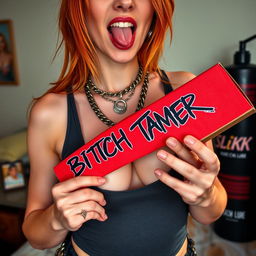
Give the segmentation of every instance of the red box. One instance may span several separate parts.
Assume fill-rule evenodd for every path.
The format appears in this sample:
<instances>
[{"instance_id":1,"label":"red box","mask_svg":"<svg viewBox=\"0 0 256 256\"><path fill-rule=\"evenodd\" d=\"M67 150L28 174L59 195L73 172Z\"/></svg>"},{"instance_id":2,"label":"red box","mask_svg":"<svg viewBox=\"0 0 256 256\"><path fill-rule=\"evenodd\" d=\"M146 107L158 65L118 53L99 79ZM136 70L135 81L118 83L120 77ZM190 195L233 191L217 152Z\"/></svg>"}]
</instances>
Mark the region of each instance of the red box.
<instances>
[{"instance_id":1,"label":"red box","mask_svg":"<svg viewBox=\"0 0 256 256\"><path fill-rule=\"evenodd\" d=\"M174 91L148 106L128 117L112 127L108 129L86 144L58 164L54 168L57 178L61 181L77 176L82 175L104 176L109 173L163 146L167 138L171 136L175 137L179 140L182 140L184 136L190 134L203 141L210 139L244 119L255 112L253 105L244 94L240 88L223 67L221 64L217 64Z\"/></svg>"}]
</instances>

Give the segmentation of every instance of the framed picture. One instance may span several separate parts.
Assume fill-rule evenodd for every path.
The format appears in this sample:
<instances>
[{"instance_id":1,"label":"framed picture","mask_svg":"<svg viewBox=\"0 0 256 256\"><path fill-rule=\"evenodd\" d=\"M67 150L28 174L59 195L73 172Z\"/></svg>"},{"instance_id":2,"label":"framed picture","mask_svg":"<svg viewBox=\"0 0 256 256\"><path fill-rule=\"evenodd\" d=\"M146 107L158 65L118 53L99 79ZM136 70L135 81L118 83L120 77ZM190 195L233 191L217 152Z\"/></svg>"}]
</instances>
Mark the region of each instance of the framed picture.
<instances>
[{"instance_id":1,"label":"framed picture","mask_svg":"<svg viewBox=\"0 0 256 256\"><path fill-rule=\"evenodd\" d=\"M2 163L1 165L1 169L3 186L4 190L9 190L24 187L25 185L25 180L23 166L21 161L16 161L14 162L10 162Z\"/></svg>"},{"instance_id":2,"label":"framed picture","mask_svg":"<svg viewBox=\"0 0 256 256\"><path fill-rule=\"evenodd\" d=\"M11 20L0 20L0 85L18 85L19 81L18 82L17 60L16 58L15 47L13 29L13 25Z\"/></svg>"}]
</instances>

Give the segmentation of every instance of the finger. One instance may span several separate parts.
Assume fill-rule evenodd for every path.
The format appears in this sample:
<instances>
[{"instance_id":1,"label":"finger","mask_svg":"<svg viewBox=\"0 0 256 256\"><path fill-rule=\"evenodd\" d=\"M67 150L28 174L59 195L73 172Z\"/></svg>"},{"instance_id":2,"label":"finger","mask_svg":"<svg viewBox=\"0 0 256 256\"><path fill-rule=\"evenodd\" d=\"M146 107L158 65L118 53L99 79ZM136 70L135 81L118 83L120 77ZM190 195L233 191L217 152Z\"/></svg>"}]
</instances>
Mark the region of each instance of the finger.
<instances>
[{"instance_id":1,"label":"finger","mask_svg":"<svg viewBox=\"0 0 256 256\"><path fill-rule=\"evenodd\" d=\"M197 154L204 164L205 169L211 171L217 174L220 168L220 163L218 158L216 154L203 143L192 136L190 135L189 135L184 138L184 142L186 146L187 146L193 151Z\"/></svg>"},{"instance_id":2,"label":"finger","mask_svg":"<svg viewBox=\"0 0 256 256\"><path fill-rule=\"evenodd\" d=\"M75 231L79 229L83 224L84 223L90 220L95 219L101 221L101 222L106 220L107 219L103 219L99 213L91 211L92 212L87 212L85 218L81 215L81 210L80 213L72 216L72 218L67 219L66 222L67 229L71 231Z\"/></svg>"},{"instance_id":3,"label":"finger","mask_svg":"<svg viewBox=\"0 0 256 256\"><path fill-rule=\"evenodd\" d=\"M166 143L169 148L180 158L194 166L198 167L200 166L198 165L202 163L201 162L199 163L198 159L195 156L190 150L181 143L175 138L173 137L171 137L167 139Z\"/></svg>"},{"instance_id":4,"label":"finger","mask_svg":"<svg viewBox=\"0 0 256 256\"><path fill-rule=\"evenodd\" d=\"M99 186L105 183L106 181L106 179L102 177L90 176L80 176L61 182L57 184L53 187L53 194L57 194L56 193L60 194L64 193L68 193L72 191L76 190L83 187L95 186Z\"/></svg>"},{"instance_id":5,"label":"finger","mask_svg":"<svg viewBox=\"0 0 256 256\"><path fill-rule=\"evenodd\" d=\"M75 204L91 200L97 202L103 206L107 205L106 204L106 202L102 193L97 191L93 189L87 188L83 188L70 193L69 195L58 200L63 204Z\"/></svg>"},{"instance_id":6,"label":"finger","mask_svg":"<svg viewBox=\"0 0 256 256\"><path fill-rule=\"evenodd\" d=\"M165 172L161 170L158 169L154 171L156 175L159 179L160 180L168 186L170 187L178 193L183 199L183 200L192 204L193 204L199 201L201 196L203 192L200 188L188 183L182 181L178 179L171 176Z\"/></svg>"},{"instance_id":7,"label":"finger","mask_svg":"<svg viewBox=\"0 0 256 256\"><path fill-rule=\"evenodd\" d=\"M161 150L157 152L157 154L158 158L173 169L179 173L184 177L190 181L198 185L203 186L204 184L204 179L202 179L202 175L201 171L200 171L192 165L178 158L171 154L170 154L163 150ZM207 175L208 174L204 173L204 178L206 174Z\"/></svg>"},{"instance_id":8,"label":"finger","mask_svg":"<svg viewBox=\"0 0 256 256\"><path fill-rule=\"evenodd\" d=\"M104 218L97 212L91 211L89 212L87 212L85 219L81 214L80 212L79 217L82 218L83 223L93 219L95 219L102 222L108 219L106 218L108 217Z\"/></svg>"},{"instance_id":9,"label":"finger","mask_svg":"<svg viewBox=\"0 0 256 256\"><path fill-rule=\"evenodd\" d=\"M63 225L65 226L70 230L77 230L79 226L81 226L84 222L89 220L90 219L97 219L100 221L104 221L108 218L103 207L94 201L87 201L89 202L74 205L70 206L65 206L65 208L59 209L62 216L65 224ZM86 215L82 216L82 210L85 211Z\"/></svg>"},{"instance_id":10,"label":"finger","mask_svg":"<svg viewBox=\"0 0 256 256\"><path fill-rule=\"evenodd\" d=\"M105 210L103 207L94 201L89 201L85 203L78 204L75 206L76 208L75 214L79 214L83 217L81 214L82 210L83 210L87 213L91 212L95 212L99 214L102 219L106 219L107 217Z\"/></svg>"}]
</instances>

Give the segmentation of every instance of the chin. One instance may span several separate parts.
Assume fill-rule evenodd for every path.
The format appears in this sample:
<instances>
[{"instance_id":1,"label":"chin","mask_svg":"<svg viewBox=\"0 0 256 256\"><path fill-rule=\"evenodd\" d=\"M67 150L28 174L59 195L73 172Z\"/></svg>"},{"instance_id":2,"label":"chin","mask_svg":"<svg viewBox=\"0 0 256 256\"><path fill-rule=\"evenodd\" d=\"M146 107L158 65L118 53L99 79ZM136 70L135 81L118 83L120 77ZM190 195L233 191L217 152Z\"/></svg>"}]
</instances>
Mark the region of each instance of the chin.
<instances>
[{"instance_id":1,"label":"chin","mask_svg":"<svg viewBox=\"0 0 256 256\"><path fill-rule=\"evenodd\" d=\"M131 51L131 49L126 51L124 50L120 52L120 50L119 50L115 52L114 53L111 57L111 58L114 62L121 63L123 64L133 62L136 58L137 60L137 52L139 51Z\"/></svg>"},{"instance_id":2,"label":"chin","mask_svg":"<svg viewBox=\"0 0 256 256\"><path fill-rule=\"evenodd\" d=\"M115 59L114 62L122 64L127 64L133 62L134 58L130 59L132 58L118 58L120 59Z\"/></svg>"}]
</instances>

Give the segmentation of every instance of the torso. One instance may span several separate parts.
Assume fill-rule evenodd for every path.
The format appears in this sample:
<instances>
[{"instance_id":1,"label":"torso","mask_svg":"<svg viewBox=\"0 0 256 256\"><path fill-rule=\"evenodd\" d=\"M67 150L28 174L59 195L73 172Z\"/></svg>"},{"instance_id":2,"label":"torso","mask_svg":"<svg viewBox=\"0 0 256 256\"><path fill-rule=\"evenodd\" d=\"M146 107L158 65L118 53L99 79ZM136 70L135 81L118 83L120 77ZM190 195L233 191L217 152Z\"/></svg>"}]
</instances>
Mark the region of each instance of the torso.
<instances>
[{"instance_id":1,"label":"torso","mask_svg":"<svg viewBox=\"0 0 256 256\"><path fill-rule=\"evenodd\" d=\"M169 168L156 158L156 152L152 152L152 153L129 164L120 168L114 172L111 173L106 176L107 182L102 187L103 189L110 190L129 190L141 187L149 184L157 180L154 174L154 170L157 168L161 168L167 171ZM79 92L74 94L77 109L83 137L86 143L108 128L102 121L98 119L89 104L84 92ZM113 111L113 104L101 98L100 96L96 95L95 98L100 108L103 112L108 113L108 117L116 123L135 112L140 92L141 87L137 88L133 97L128 101L128 109L126 113L122 115L115 114ZM145 106L150 104L159 99L165 95L163 86L158 75L150 75L150 84L145 102ZM57 145L57 150L61 156L65 134L64 128L62 132L63 136L59 138Z\"/></svg>"},{"instance_id":2,"label":"torso","mask_svg":"<svg viewBox=\"0 0 256 256\"><path fill-rule=\"evenodd\" d=\"M157 179L153 172L157 167L167 171L170 169L157 159L156 152L152 152L152 153L116 170L106 176L107 182L100 188L103 192L135 190L152 184L156 184ZM76 92L74 95L79 120L81 127L81 131L84 142L85 143L89 141L108 128L107 126L100 121L90 107L84 92ZM53 146L60 159L66 134L67 120L67 112L62 110L67 108L66 95L54 95L59 98L52 102L58 108L56 112L56 120L58 129L53 132L57 139L56 143ZM109 113L108 117L116 123L135 112L140 92L141 86L139 86L136 90L134 95L129 102L127 112L123 115L118 115L113 112L113 104L105 101L99 97L95 97L98 105L105 113ZM165 95L164 89L160 78L158 74L151 74L149 80L150 80L148 92L145 102L145 106L151 104ZM174 199L176 200L180 200L180 210L182 209L182 216L178 226L185 230L187 211L185 206L181 203L181 199ZM180 79L175 79L175 73L169 73L170 82L174 88L188 81L180 81ZM88 255L73 241L73 245L76 251L79 256ZM178 256L184 255L186 251L186 245L187 241L185 240L179 251L175 253ZM172 213L172 205L168 211L170 211L169 217ZM178 73L176 77L182 76L183 75ZM95 230L93 225L90 230ZM155 213L156 217L160 213ZM173 194L169 196L172 198ZM182 236L184 238L184 232Z\"/></svg>"}]
</instances>

